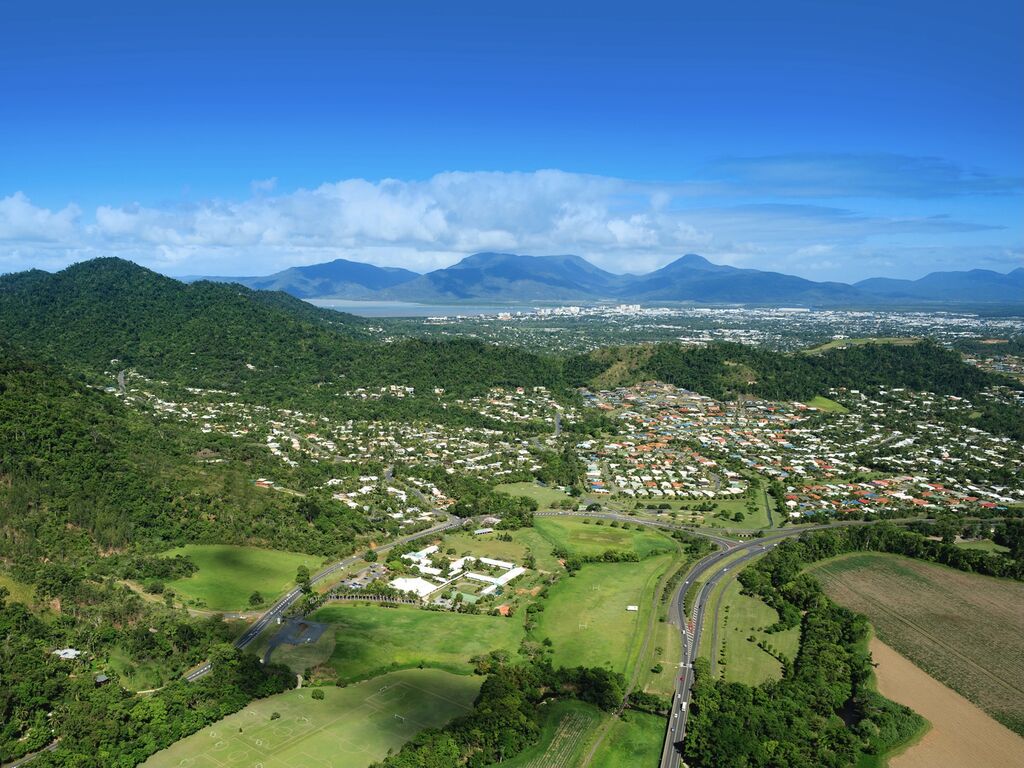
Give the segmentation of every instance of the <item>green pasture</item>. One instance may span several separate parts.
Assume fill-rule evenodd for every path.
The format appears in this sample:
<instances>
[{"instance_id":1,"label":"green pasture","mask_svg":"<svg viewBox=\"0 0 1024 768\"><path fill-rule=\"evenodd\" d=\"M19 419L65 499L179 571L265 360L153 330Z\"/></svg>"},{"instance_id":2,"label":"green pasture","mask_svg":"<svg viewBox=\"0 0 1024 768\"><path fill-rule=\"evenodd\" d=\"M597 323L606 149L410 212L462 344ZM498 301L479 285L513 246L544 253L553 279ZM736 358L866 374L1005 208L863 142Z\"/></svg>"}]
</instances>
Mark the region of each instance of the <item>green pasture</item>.
<instances>
[{"instance_id":1,"label":"green pasture","mask_svg":"<svg viewBox=\"0 0 1024 768\"><path fill-rule=\"evenodd\" d=\"M788 659L794 659L798 648L800 635L798 627L781 632L768 634L765 630L779 619L776 611L757 598L741 594L741 585L734 577L725 581L717 587L709 604L707 619L712 620L717 595L718 606L718 648L710 648L711 632L705 631L701 644L706 642L708 655L713 652L717 661L720 657L720 652L724 647L725 665L716 664L717 673L728 682L737 682L755 686L768 680L781 679L782 665L775 657L757 646L758 641L767 642ZM710 621L706 625L710 630Z\"/></svg>"},{"instance_id":2,"label":"green pasture","mask_svg":"<svg viewBox=\"0 0 1024 768\"><path fill-rule=\"evenodd\" d=\"M352 686L298 689L260 700L154 755L144 765L148 768L305 768L364 768L386 756L389 750L396 750L425 728L439 727L470 710L482 678L454 675L438 670L407 670L386 675ZM323 701L310 698L313 689L325 693ZM281 716L271 720L272 713Z\"/></svg>"},{"instance_id":3,"label":"green pasture","mask_svg":"<svg viewBox=\"0 0 1024 768\"><path fill-rule=\"evenodd\" d=\"M564 576L550 589L532 636L539 640L550 638L554 648L553 663L557 666L603 666L626 674L636 662L652 607L653 594L659 579L674 558L669 555L644 559L638 563L605 563L587 564L572 577ZM625 609L631 604L639 606L640 611L630 612Z\"/></svg>"},{"instance_id":4,"label":"green pasture","mask_svg":"<svg viewBox=\"0 0 1024 768\"><path fill-rule=\"evenodd\" d=\"M844 413L849 412L847 408L841 404L828 398L819 395L806 402L805 405L815 408L822 411L836 413Z\"/></svg>"},{"instance_id":5,"label":"green pasture","mask_svg":"<svg viewBox=\"0 0 1024 768\"><path fill-rule=\"evenodd\" d=\"M1010 551L1008 547L1003 546L996 543L990 539L981 539L974 541L962 541L956 542L956 546L965 549L972 549L995 553L1005 553Z\"/></svg>"},{"instance_id":6,"label":"green pasture","mask_svg":"<svg viewBox=\"0 0 1024 768\"><path fill-rule=\"evenodd\" d=\"M255 591L259 591L267 603L271 602L295 585L296 570L301 565L307 566L312 574L322 565L322 558L311 555L245 546L225 545L188 545L165 552L165 556L188 555L199 569L190 577L167 582L167 586L187 602L197 607L220 611L249 610L249 597Z\"/></svg>"},{"instance_id":7,"label":"green pasture","mask_svg":"<svg viewBox=\"0 0 1024 768\"><path fill-rule=\"evenodd\" d=\"M34 589L32 585L17 580L12 576L4 572L0 572L0 586L5 588L9 591L8 602L19 602L31 606L35 604Z\"/></svg>"},{"instance_id":8,"label":"green pasture","mask_svg":"<svg viewBox=\"0 0 1024 768\"><path fill-rule=\"evenodd\" d=\"M837 349L874 344L887 344L899 346L911 345L917 343L920 339L912 337L863 337L857 338L835 339L815 347L805 350L805 354L815 354Z\"/></svg>"},{"instance_id":9,"label":"green pasture","mask_svg":"<svg viewBox=\"0 0 1024 768\"><path fill-rule=\"evenodd\" d=\"M586 523L581 518L565 517L539 517L534 519L534 529L549 542L549 547L562 548L571 553L583 556L599 555L609 550L634 551L642 558L658 553L675 551L679 548L672 539L647 527L638 531L635 524L629 524L629 529L611 526L609 520L591 520Z\"/></svg>"},{"instance_id":10,"label":"green pasture","mask_svg":"<svg viewBox=\"0 0 1024 768\"><path fill-rule=\"evenodd\" d=\"M332 624L319 643L335 643L326 661L342 680L358 680L390 670L423 666L440 668L457 673L469 673L472 669L469 659L473 656L500 649L513 653L517 650L524 634L522 618L429 611L413 607L385 607L362 604L337 604L320 609L311 616L312 620ZM285 645L274 651L273 660L289 661L289 651Z\"/></svg>"},{"instance_id":11,"label":"green pasture","mask_svg":"<svg viewBox=\"0 0 1024 768\"><path fill-rule=\"evenodd\" d=\"M535 500L541 509L547 509L557 503L572 500L569 496L560 490L529 482L519 482L496 485L493 490L515 496L524 496Z\"/></svg>"},{"instance_id":12,"label":"green pasture","mask_svg":"<svg viewBox=\"0 0 1024 768\"><path fill-rule=\"evenodd\" d=\"M614 722L590 764L590 768L635 768L639 766L656 766L659 762L664 741L666 726L665 718L650 714L632 711L627 711Z\"/></svg>"}]
</instances>

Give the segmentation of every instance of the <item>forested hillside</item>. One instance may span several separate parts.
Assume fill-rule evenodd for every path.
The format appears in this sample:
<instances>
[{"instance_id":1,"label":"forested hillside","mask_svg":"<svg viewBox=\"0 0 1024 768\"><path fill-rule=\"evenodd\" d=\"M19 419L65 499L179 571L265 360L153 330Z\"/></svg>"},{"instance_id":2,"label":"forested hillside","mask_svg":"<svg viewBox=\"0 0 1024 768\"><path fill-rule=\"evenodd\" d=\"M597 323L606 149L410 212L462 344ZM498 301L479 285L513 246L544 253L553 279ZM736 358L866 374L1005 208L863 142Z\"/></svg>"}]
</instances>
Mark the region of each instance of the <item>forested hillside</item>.
<instances>
[{"instance_id":1,"label":"forested hillside","mask_svg":"<svg viewBox=\"0 0 1024 768\"><path fill-rule=\"evenodd\" d=\"M22 359L0 344L0 538L0 556L24 565L75 556L68 542L119 548L129 543L153 550L190 541L246 542L325 553L343 552L366 522L340 505L330 505L311 518L294 497L262 494L252 486L241 448L236 457L221 451L222 463L198 463L195 453L214 444L212 440L173 423L156 421L123 406L115 397L75 381L56 368ZM231 443L216 446L227 452Z\"/></svg>"},{"instance_id":2,"label":"forested hillside","mask_svg":"<svg viewBox=\"0 0 1024 768\"><path fill-rule=\"evenodd\" d=\"M187 285L118 259L99 259L75 265L55 274L35 271L0 277L0 335L38 355L94 371L134 366L149 375L185 385L222 388L265 399L283 400L309 396L311 387L324 383L341 387L399 384L425 389L441 387L458 392L478 392L500 384L560 386L561 372L557 363L514 348L500 348L465 340L400 342L388 345L367 341L361 321L351 316L317 308L284 294L253 291L236 285L201 282Z\"/></svg>"},{"instance_id":3,"label":"forested hillside","mask_svg":"<svg viewBox=\"0 0 1024 768\"><path fill-rule=\"evenodd\" d=\"M723 343L702 347L662 344L650 347L606 349L570 358L566 363L567 378L573 385L582 386L597 380L612 386L626 385L646 380L658 380L721 399L743 394L782 400L806 400L831 388L869 388L875 386L901 387L964 396L975 394L985 387L1002 382L1001 378L965 364L958 355L927 340L912 345L900 346L877 344L849 347L815 355L782 353L746 345Z\"/></svg>"}]
</instances>

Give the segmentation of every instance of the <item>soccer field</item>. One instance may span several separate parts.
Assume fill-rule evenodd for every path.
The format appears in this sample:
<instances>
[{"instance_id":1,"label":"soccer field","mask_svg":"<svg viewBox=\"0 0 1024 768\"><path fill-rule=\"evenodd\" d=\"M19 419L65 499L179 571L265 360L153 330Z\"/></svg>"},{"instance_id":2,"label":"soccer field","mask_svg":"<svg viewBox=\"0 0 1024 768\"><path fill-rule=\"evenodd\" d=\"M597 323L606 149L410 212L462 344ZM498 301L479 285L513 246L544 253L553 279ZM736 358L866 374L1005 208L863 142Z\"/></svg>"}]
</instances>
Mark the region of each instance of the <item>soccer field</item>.
<instances>
[{"instance_id":1,"label":"soccer field","mask_svg":"<svg viewBox=\"0 0 1024 768\"><path fill-rule=\"evenodd\" d=\"M424 728L437 727L470 710L482 680L478 677L460 676L437 670L408 670L385 675L345 688L330 687L295 690L261 700L154 755L144 765L148 768L363 768L386 756L389 749L397 749ZM324 701L310 698L313 689L325 692ZM270 719L275 711L281 717Z\"/></svg>"}]
</instances>

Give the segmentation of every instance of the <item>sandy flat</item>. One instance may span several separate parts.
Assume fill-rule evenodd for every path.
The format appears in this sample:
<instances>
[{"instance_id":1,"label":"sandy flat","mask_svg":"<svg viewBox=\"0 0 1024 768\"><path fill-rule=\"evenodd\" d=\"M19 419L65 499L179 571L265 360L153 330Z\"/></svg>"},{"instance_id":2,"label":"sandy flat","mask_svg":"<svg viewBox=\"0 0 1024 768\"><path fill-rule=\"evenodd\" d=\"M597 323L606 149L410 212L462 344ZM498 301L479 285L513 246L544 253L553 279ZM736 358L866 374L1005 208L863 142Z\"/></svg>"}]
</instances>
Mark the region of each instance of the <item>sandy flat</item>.
<instances>
[{"instance_id":1,"label":"sandy flat","mask_svg":"<svg viewBox=\"0 0 1024 768\"><path fill-rule=\"evenodd\" d=\"M934 679L887 645L873 638L869 647L877 665L876 673L879 692L889 698L910 707L930 721L932 727L920 742L889 761L890 768L1024 768L1024 739L997 722L972 703Z\"/></svg>"}]
</instances>

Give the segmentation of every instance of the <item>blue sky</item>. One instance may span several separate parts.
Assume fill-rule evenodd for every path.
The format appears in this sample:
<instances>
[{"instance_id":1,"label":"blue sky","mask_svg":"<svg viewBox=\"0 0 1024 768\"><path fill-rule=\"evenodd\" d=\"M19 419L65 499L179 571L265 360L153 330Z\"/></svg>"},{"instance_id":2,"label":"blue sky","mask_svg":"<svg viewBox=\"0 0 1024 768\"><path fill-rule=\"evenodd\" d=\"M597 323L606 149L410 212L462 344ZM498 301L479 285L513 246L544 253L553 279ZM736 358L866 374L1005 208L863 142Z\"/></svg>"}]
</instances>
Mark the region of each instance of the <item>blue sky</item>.
<instances>
[{"instance_id":1,"label":"blue sky","mask_svg":"<svg viewBox=\"0 0 1024 768\"><path fill-rule=\"evenodd\" d=\"M99 254L121 255L172 274L263 272L340 257L427 270L477 250L497 249L531 253L576 252L613 271L645 271L689 251L732 264L793 272L817 279L857 279L876 274L915 277L937 268L1012 268L1024 262L1024 3L984 0L966 6L929 2L732 2L685 4L335 2L17 3L0 0L0 272L39 266L50 269Z\"/></svg>"}]
</instances>

